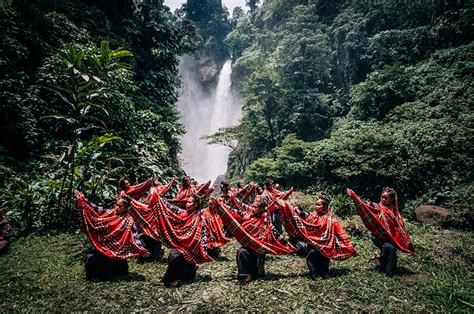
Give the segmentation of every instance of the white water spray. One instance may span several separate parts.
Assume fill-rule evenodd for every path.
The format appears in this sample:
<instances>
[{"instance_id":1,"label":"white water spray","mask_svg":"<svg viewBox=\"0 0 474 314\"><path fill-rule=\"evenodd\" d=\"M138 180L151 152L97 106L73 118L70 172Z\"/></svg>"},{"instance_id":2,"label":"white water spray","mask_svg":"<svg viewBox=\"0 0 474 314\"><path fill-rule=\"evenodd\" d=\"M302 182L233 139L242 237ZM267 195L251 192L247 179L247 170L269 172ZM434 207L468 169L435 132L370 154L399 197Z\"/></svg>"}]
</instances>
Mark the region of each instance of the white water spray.
<instances>
[{"instance_id":1,"label":"white water spray","mask_svg":"<svg viewBox=\"0 0 474 314\"><path fill-rule=\"evenodd\" d=\"M182 166L186 173L199 182L204 182L210 179L214 180L220 175L224 174L227 169L227 162L230 149L220 145L207 145L206 141L199 139L205 135L209 135L217 132L219 128L236 124L241 115L241 109L231 90L231 76L232 72L230 59L225 63L220 73L216 90L206 94L199 83L198 67L196 61L188 55L181 59L179 70L182 80L182 88L178 103L178 108L181 114L181 121L186 128L187 133L182 138L182 152L180 157Z\"/></svg>"}]
</instances>

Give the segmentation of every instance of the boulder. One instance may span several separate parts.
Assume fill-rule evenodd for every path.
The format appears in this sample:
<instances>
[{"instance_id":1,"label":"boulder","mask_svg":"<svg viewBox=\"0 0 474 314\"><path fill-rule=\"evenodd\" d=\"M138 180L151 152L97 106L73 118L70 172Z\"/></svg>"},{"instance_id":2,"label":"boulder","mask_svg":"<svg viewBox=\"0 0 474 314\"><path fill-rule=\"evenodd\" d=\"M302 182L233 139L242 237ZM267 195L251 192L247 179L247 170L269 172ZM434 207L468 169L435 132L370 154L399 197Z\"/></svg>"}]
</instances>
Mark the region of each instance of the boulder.
<instances>
[{"instance_id":1,"label":"boulder","mask_svg":"<svg viewBox=\"0 0 474 314\"><path fill-rule=\"evenodd\" d=\"M421 205L415 209L416 220L420 222L432 225L441 225L446 222L450 213L447 209L438 206L430 205Z\"/></svg>"}]
</instances>

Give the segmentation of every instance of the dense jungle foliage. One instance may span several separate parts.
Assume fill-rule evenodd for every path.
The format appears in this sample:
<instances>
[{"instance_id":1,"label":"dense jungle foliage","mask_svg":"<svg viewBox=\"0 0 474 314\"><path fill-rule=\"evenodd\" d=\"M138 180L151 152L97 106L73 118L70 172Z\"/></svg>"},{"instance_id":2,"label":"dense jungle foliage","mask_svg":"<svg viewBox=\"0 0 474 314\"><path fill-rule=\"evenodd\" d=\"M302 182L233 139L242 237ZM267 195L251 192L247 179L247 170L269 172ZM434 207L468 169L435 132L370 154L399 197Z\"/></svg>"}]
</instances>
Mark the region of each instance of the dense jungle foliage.
<instances>
[{"instance_id":1,"label":"dense jungle foliage","mask_svg":"<svg viewBox=\"0 0 474 314\"><path fill-rule=\"evenodd\" d=\"M49 0L45 1L1 0L0 5L1 40L0 47L0 87L0 147L1 205L18 231L69 229L77 225L71 191L75 188L91 191L87 195L95 200L109 201L114 198L118 178L123 176L142 180L150 176L160 177L164 180L181 172L177 158L180 145L177 136L183 132L174 106L179 85L177 69L179 55L193 50L196 45L195 27L189 22L177 18L159 1Z\"/></svg>"},{"instance_id":2,"label":"dense jungle foliage","mask_svg":"<svg viewBox=\"0 0 474 314\"><path fill-rule=\"evenodd\" d=\"M209 57L217 62L221 62L230 56L224 40L233 26L233 21L229 17L229 13L220 0L189 0L184 3L180 9L176 12L178 16L182 16L188 20L193 22L196 27L199 40L200 40L200 53L202 56Z\"/></svg>"},{"instance_id":3,"label":"dense jungle foliage","mask_svg":"<svg viewBox=\"0 0 474 314\"><path fill-rule=\"evenodd\" d=\"M398 190L406 211L412 212L415 205L425 202L446 206L454 212L454 225L470 228L473 221L473 122L473 82L474 58L473 1L411 1L385 0L381 1L347 0L324 1L274 0L264 2L254 13L241 20L227 37L226 42L234 58L234 71L239 79L244 103L244 115L239 125L222 130L214 135L212 141L237 144L231 154L229 173L230 177L261 181L268 176L287 187L292 186L301 190L316 191L323 190L335 194L342 193L347 186L376 201L382 186L391 186Z\"/></svg>"},{"instance_id":4,"label":"dense jungle foliage","mask_svg":"<svg viewBox=\"0 0 474 314\"><path fill-rule=\"evenodd\" d=\"M234 60L234 75L244 100L244 115L239 125L219 131L210 141L233 147L229 163L229 176L235 179L262 181L269 176L286 188L290 186L306 192L324 191L337 195L350 186L365 197L376 199L382 186L397 188L407 213L422 202L443 205L453 211L452 226L472 228L474 190L472 182L473 148L472 80L473 66L473 4L471 0L370 1L362 0L308 1L298 0L244 1L250 10L247 14L238 6L230 16L220 0L199 1L189 0L173 15L161 1L48 0L44 1L0 0L1 27L0 92L0 202L18 231L73 229L77 224L71 192L74 188L88 190L91 200L109 202L114 198L117 179L123 176L141 180L155 175L164 180L181 172L177 158L179 147L178 137L184 130L178 122L175 107L179 82L177 68L179 55L196 51L221 61L231 55ZM335 202L348 212L347 199L338 195Z\"/></svg>"}]
</instances>

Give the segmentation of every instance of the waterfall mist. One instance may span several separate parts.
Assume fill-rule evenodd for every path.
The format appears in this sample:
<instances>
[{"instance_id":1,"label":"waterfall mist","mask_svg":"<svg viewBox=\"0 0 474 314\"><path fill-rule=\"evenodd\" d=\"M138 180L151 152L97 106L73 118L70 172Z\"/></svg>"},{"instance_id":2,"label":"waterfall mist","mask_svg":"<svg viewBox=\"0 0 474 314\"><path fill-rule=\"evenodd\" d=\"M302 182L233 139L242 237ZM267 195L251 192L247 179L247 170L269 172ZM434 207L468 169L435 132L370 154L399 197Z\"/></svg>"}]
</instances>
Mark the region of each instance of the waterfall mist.
<instances>
[{"instance_id":1,"label":"waterfall mist","mask_svg":"<svg viewBox=\"0 0 474 314\"><path fill-rule=\"evenodd\" d=\"M227 164L230 148L219 145L207 145L206 141L199 139L205 135L209 135L217 132L219 128L237 124L241 114L240 103L233 94L231 88L231 76L232 72L230 60L226 61L219 75L218 82L216 89L210 92L205 92L200 84L198 65L195 59L189 56L185 56L180 59L179 71L182 79L181 91L177 106L181 116L181 121L186 129L186 133L181 140L182 147L181 160L181 165L188 175L200 182L210 180L214 181L218 176L224 174L227 169Z\"/></svg>"}]
</instances>

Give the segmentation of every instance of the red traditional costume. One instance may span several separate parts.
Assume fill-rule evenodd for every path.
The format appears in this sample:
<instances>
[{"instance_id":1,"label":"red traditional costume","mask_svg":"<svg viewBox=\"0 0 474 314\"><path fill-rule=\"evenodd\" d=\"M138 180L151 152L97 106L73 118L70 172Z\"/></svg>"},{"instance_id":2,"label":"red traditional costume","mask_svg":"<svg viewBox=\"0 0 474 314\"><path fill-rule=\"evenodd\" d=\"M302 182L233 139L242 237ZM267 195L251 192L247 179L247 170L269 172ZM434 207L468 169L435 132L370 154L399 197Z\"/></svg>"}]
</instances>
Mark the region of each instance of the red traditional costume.
<instances>
[{"instance_id":1,"label":"red traditional costume","mask_svg":"<svg viewBox=\"0 0 474 314\"><path fill-rule=\"evenodd\" d=\"M220 214L224 223L228 230L242 246L237 252L236 256L238 269L237 279L241 283L247 283L265 275L264 262L265 264L265 254L280 255L293 253L297 250L286 241L271 222L270 215L275 208L274 203L266 207L264 202L259 197L251 209L246 204L237 202L233 195L231 200L235 207L226 206L222 201L217 201Z\"/></svg>"},{"instance_id":2,"label":"red traditional costume","mask_svg":"<svg viewBox=\"0 0 474 314\"><path fill-rule=\"evenodd\" d=\"M293 193L294 189L292 188L289 190L285 192L286 191L280 191L277 189L273 187L271 188L267 188L263 191L262 195L269 197L270 200L273 201L279 199L285 200Z\"/></svg>"},{"instance_id":3,"label":"red traditional costume","mask_svg":"<svg viewBox=\"0 0 474 314\"><path fill-rule=\"evenodd\" d=\"M189 212L181 209L169 203L160 197L157 193L153 193L152 198L149 204L144 204L136 201L132 201L132 213L143 233L157 240L161 240L168 246L174 248L180 252L186 261L194 264L198 264L214 260L208 255L208 250L221 246L229 241L225 236L223 232L223 226L219 216L214 213L212 209L207 208L203 211Z\"/></svg>"},{"instance_id":4,"label":"red traditional costume","mask_svg":"<svg viewBox=\"0 0 474 314\"><path fill-rule=\"evenodd\" d=\"M141 202L145 203L149 203L151 199L151 196L154 190L155 191L161 196L164 196L169 193L175 181L175 177L174 179L173 177L167 185L163 185L159 183L156 185L150 188L149 194L146 199L145 199Z\"/></svg>"},{"instance_id":5,"label":"red traditional costume","mask_svg":"<svg viewBox=\"0 0 474 314\"><path fill-rule=\"evenodd\" d=\"M241 245L254 251L259 254L269 254L278 255L289 254L295 252L295 248L288 244L283 242L279 235L275 235L275 230L273 225L270 220L269 215L272 208L261 211L255 210L250 215L248 211L241 214L219 201L219 212L225 225L232 234Z\"/></svg>"},{"instance_id":6,"label":"red traditional costume","mask_svg":"<svg viewBox=\"0 0 474 314\"><path fill-rule=\"evenodd\" d=\"M197 191L196 187L191 184L190 183L187 187L182 184L178 193L173 199L169 199L168 201L182 208L186 208L186 204L190 201L192 201L193 195L197 193ZM210 185L210 180L209 183Z\"/></svg>"},{"instance_id":7,"label":"red traditional costume","mask_svg":"<svg viewBox=\"0 0 474 314\"><path fill-rule=\"evenodd\" d=\"M364 224L372 233L375 237L383 241L387 241L391 243L401 251L407 253L414 253L414 247L398 209L393 210L381 204L364 202L352 190L350 195L356 203L358 212Z\"/></svg>"},{"instance_id":8,"label":"red traditional costume","mask_svg":"<svg viewBox=\"0 0 474 314\"><path fill-rule=\"evenodd\" d=\"M101 212L95 210L100 208L92 204L87 201L81 193L78 197L78 207L82 209L83 217L86 231L92 243L97 250L106 256L113 259L126 259L138 256L145 256L149 254L147 250L140 245L134 224L134 219L127 213L116 215L116 208L112 208Z\"/></svg>"},{"instance_id":9,"label":"red traditional costume","mask_svg":"<svg viewBox=\"0 0 474 314\"><path fill-rule=\"evenodd\" d=\"M211 194L214 191L215 187L208 188L210 187L211 181L210 180L206 182L207 183L197 185L196 188L196 193L200 196L207 196Z\"/></svg>"},{"instance_id":10,"label":"red traditional costume","mask_svg":"<svg viewBox=\"0 0 474 314\"><path fill-rule=\"evenodd\" d=\"M124 194L134 199L139 199L148 192L150 188L152 185L153 180L154 179L150 178L146 180L146 181L136 185L130 186L129 186L122 191Z\"/></svg>"},{"instance_id":11,"label":"red traditional costume","mask_svg":"<svg viewBox=\"0 0 474 314\"><path fill-rule=\"evenodd\" d=\"M297 214L293 206L287 202L281 202L280 211L280 216L283 222L285 229L289 236L306 243L320 251L325 256L331 259L344 260L354 255L356 251L352 246L346 233L343 229L340 223L332 214L330 210L324 214L320 214L316 211L312 212L309 216L304 219Z\"/></svg>"},{"instance_id":12,"label":"red traditional costume","mask_svg":"<svg viewBox=\"0 0 474 314\"><path fill-rule=\"evenodd\" d=\"M240 189L239 188L231 189L232 194L243 202L245 202L249 199L251 195L255 193L256 185L255 183L251 183Z\"/></svg>"},{"instance_id":13,"label":"red traditional costume","mask_svg":"<svg viewBox=\"0 0 474 314\"><path fill-rule=\"evenodd\" d=\"M154 187L154 188L159 195L163 196L167 194L168 194L172 187L176 179L174 178L173 177L167 185L163 185L159 184Z\"/></svg>"}]
</instances>

